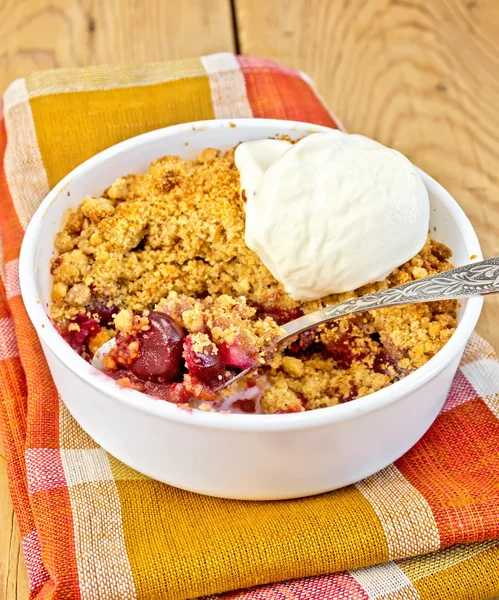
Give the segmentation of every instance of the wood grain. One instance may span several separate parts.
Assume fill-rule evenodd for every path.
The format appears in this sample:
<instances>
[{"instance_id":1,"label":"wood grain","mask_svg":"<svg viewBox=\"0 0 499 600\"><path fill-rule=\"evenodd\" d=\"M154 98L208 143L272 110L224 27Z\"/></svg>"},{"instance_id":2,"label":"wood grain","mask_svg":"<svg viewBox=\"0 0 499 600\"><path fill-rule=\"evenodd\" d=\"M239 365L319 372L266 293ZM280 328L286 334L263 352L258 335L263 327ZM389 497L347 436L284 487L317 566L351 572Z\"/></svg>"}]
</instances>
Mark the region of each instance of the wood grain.
<instances>
[{"instance_id":1,"label":"wood grain","mask_svg":"<svg viewBox=\"0 0 499 600\"><path fill-rule=\"evenodd\" d=\"M431 2L420 0L301 0L235 0L240 47L243 53L268 57L303 70L312 76L324 98L349 131L362 133L398 149L445 186L458 201L473 222L486 256L499 255L499 170L496 163L499 151L499 1L486 1L442 0ZM499 351L499 297L488 297L478 329Z\"/></svg>"},{"instance_id":2,"label":"wood grain","mask_svg":"<svg viewBox=\"0 0 499 600\"><path fill-rule=\"evenodd\" d=\"M21 538L8 489L6 475L6 464L2 445L0 441L0 599L5 600L25 600L28 596L29 588L21 546Z\"/></svg>"},{"instance_id":3,"label":"wood grain","mask_svg":"<svg viewBox=\"0 0 499 600\"><path fill-rule=\"evenodd\" d=\"M82 66L107 62L144 62L206 54L218 51L233 51L234 45L230 0L109 0L0 0L0 85L2 89L12 80L33 70L61 67Z\"/></svg>"},{"instance_id":4,"label":"wood grain","mask_svg":"<svg viewBox=\"0 0 499 600\"><path fill-rule=\"evenodd\" d=\"M0 0L0 86L2 90L14 79L35 70L51 68L80 66L108 62L145 62L207 54L219 51L231 51L235 50L230 0L97 0ZM0 600L25 600L28 596L28 582L21 549L19 529L13 511L8 490L3 453L0 449L0 556Z\"/></svg>"}]
</instances>

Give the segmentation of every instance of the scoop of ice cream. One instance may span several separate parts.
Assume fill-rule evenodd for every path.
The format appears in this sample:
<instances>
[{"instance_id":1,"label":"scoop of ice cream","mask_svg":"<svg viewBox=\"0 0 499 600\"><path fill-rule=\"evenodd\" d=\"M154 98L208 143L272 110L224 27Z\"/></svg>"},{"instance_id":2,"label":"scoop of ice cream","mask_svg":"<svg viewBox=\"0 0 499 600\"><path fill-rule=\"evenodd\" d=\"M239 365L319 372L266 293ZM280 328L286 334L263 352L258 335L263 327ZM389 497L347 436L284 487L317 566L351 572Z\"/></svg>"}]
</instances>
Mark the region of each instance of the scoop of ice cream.
<instances>
[{"instance_id":1,"label":"scoop of ice cream","mask_svg":"<svg viewBox=\"0 0 499 600\"><path fill-rule=\"evenodd\" d=\"M396 268L416 255L425 244L429 222L429 198L425 185L415 166L402 154L363 136L334 131L330 133L314 133L291 145L279 140L264 140L240 144L236 149L235 158L246 200L246 224L245 241L292 297L298 300L313 300L331 294L355 289L368 283L382 280Z\"/></svg>"},{"instance_id":2,"label":"scoop of ice cream","mask_svg":"<svg viewBox=\"0 0 499 600\"><path fill-rule=\"evenodd\" d=\"M425 244L429 225L429 203L428 192L415 166L400 153L363 136L334 132L312 134L285 149L282 141L270 140L243 143L236 148L235 158L246 200L245 241L292 297L298 300L313 300L330 294L352 290L371 282L382 280L396 268L416 255Z\"/></svg>"},{"instance_id":3,"label":"scoop of ice cream","mask_svg":"<svg viewBox=\"0 0 499 600\"><path fill-rule=\"evenodd\" d=\"M265 172L279 157L291 147L291 142L284 140L265 139L241 143L236 149L235 156L236 165L240 173L240 184L241 194L245 200L254 196Z\"/></svg>"}]
</instances>

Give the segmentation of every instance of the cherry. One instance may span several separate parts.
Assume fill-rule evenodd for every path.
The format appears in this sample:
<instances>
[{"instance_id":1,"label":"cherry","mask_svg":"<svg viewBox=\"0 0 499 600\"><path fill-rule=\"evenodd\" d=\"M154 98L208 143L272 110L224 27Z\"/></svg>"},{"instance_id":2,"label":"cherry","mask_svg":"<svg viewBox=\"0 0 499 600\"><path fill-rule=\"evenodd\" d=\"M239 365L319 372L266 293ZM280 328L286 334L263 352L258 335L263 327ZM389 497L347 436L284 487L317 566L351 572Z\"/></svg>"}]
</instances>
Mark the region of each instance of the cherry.
<instances>
[{"instance_id":1,"label":"cherry","mask_svg":"<svg viewBox=\"0 0 499 600\"><path fill-rule=\"evenodd\" d=\"M184 334L182 328L172 319L163 313L151 312L148 317L149 323L149 330L137 333L137 338L139 345L139 357L130 365L130 369L139 379L162 383L181 379L182 373L182 351Z\"/></svg>"},{"instance_id":2,"label":"cherry","mask_svg":"<svg viewBox=\"0 0 499 600\"><path fill-rule=\"evenodd\" d=\"M314 340L315 336L314 330L307 330L298 336L298 338L290 344L286 348L288 354L293 355L297 355L304 351L309 349L314 344Z\"/></svg>"},{"instance_id":3,"label":"cherry","mask_svg":"<svg viewBox=\"0 0 499 600\"><path fill-rule=\"evenodd\" d=\"M255 305L257 309L257 317L262 319L268 316L272 318L279 326L298 318L304 314L300 308L283 308L275 306L266 306L258 304L259 305Z\"/></svg>"},{"instance_id":4,"label":"cherry","mask_svg":"<svg viewBox=\"0 0 499 600\"><path fill-rule=\"evenodd\" d=\"M256 412L256 404L254 399L240 399L233 402L232 406L240 410L244 413L251 414Z\"/></svg>"},{"instance_id":5,"label":"cherry","mask_svg":"<svg viewBox=\"0 0 499 600\"><path fill-rule=\"evenodd\" d=\"M84 314L78 314L71 321L71 323L76 323L79 327L78 331L67 329L61 333L63 337L66 341L74 350L80 354L82 354L84 345L89 337L97 334L101 329L96 320L88 317Z\"/></svg>"},{"instance_id":6,"label":"cherry","mask_svg":"<svg viewBox=\"0 0 499 600\"><path fill-rule=\"evenodd\" d=\"M96 313L99 317L99 322L102 326L106 326L112 321L114 316L120 311L114 304L108 307L106 301L99 300L89 305L88 310L92 315Z\"/></svg>"},{"instance_id":7,"label":"cherry","mask_svg":"<svg viewBox=\"0 0 499 600\"><path fill-rule=\"evenodd\" d=\"M225 369L225 365L219 353L215 354L211 353L198 353L193 350L193 343L191 338L187 337L184 342L184 356L189 373L194 376L207 386L212 387L216 386L220 382Z\"/></svg>"},{"instance_id":8,"label":"cherry","mask_svg":"<svg viewBox=\"0 0 499 600\"><path fill-rule=\"evenodd\" d=\"M224 344L219 345L219 354L226 366L244 370L255 364L256 359L250 354L237 342L230 345Z\"/></svg>"}]
</instances>

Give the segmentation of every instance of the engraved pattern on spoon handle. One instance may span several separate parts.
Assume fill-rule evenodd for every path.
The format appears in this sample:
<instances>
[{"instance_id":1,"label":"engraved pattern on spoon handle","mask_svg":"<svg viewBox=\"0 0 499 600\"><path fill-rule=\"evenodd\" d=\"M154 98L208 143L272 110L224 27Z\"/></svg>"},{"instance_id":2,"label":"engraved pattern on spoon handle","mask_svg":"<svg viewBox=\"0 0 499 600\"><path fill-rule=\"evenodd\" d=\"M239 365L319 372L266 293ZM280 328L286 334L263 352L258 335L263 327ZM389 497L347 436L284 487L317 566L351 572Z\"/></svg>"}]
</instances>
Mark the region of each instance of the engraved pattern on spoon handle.
<instances>
[{"instance_id":1,"label":"engraved pattern on spoon handle","mask_svg":"<svg viewBox=\"0 0 499 600\"><path fill-rule=\"evenodd\" d=\"M379 292L350 299L340 304L329 306L299 318L284 325L286 333L281 340L282 341L309 328L334 319L350 314L386 307L412 303L454 299L499 292L499 257L494 257L483 261L462 266L455 269L418 280Z\"/></svg>"}]
</instances>

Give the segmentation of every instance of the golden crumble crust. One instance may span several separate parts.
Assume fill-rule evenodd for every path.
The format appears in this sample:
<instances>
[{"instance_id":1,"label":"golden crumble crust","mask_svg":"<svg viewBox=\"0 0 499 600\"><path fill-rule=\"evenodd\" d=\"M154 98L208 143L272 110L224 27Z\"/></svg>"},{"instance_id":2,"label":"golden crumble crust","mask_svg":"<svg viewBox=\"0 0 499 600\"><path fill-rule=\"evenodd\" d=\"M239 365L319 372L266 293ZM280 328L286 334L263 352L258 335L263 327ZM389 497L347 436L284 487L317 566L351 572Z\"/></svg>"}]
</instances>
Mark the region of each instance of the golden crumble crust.
<instances>
[{"instance_id":1,"label":"golden crumble crust","mask_svg":"<svg viewBox=\"0 0 499 600\"><path fill-rule=\"evenodd\" d=\"M153 162L146 173L118 178L99 198L86 198L69 216L53 242L59 255L53 262L52 319L62 327L83 312L92 317L91 303L96 301L117 307L116 326L124 330L132 311L160 310L175 318L191 335L196 350L209 347L204 330L209 328L212 342L230 344L235 338L257 348L262 361L268 347L281 332L273 318L279 310L283 322L304 313L357 296L385 289L452 268L449 248L429 238L425 246L417 256L392 272L385 281L371 284L357 290L308 302L298 302L291 298L244 241L245 218L244 203L239 194L239 175L234 163L233 150L224 153L208 147L195 160L187 161L175 156L165 156ZM448 301L381 309L347 317L318 328L276 355L265 371L270 384L261 401L263 412L292 412L330 406L377 391L423 365L443 347L456 328L456 301ZM115 333L112 321L100 336L97 341ZM215 352L216 346L212 343L209 350Z\"/></svg>"}]
</instances>

